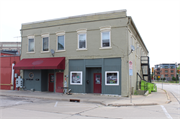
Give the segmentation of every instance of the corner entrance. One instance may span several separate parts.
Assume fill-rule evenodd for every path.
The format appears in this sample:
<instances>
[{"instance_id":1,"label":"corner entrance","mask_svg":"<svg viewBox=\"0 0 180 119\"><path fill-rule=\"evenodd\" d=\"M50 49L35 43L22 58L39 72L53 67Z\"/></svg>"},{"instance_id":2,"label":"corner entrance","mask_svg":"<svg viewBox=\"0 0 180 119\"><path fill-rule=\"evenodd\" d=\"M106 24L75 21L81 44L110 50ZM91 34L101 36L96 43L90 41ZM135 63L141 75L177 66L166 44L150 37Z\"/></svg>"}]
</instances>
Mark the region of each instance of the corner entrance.
<instances>
[{"instance_id":1,"label":"corner entrance","mask_svg":"<svg viewBox=\"0 0 180 119\"><path fill-rule=\"evenodd\" d=\"M101 93L101 85L102 83L101 76L102 78L101 73L101 67L96 67L98 68L92 67L94 68L86 68L86 93Z\"/></svg>"},{"instance_id":2,"label":"corner entrance","mask_svg":"<svg viewBox=\"0 0 180 119\"><path fill-rule=\"evenodd\" d=\"M50 92L54 92L54 74L49 74L49 81L48 79L49 85L49 90Z\"/></svg>"}]
</instances>

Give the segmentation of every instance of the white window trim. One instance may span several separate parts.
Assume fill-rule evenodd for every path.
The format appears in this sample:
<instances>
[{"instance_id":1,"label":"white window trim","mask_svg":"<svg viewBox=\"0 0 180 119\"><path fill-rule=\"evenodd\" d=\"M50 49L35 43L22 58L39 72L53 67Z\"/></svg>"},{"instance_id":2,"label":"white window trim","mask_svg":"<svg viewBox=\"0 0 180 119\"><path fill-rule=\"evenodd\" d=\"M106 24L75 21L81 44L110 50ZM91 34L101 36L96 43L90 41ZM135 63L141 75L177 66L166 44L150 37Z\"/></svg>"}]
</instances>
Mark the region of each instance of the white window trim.
<instances>
[{"instance_id":1,"label":"white window trim","mask_svg":"<svg viewBox=\"0 0 180 119\"><path fill-rule=\"evenodd\" d=\"M50 51L50 39L49 34L42 34L41 37L42 37L41 46L41 53L49 53ZM47 51L43 51L43 38L46 38L44 37L48 37L48 46L49 50Z\"/></svg>"},{"instance_id":2,"label":"white window trim","mask_svg":"<svg viewBox=\"0 0 180 119\"><path fill-rule=\"evenodd\" d=\"M65 31L60 31L62 32L57 32L56 35L56 52L64 52L65 50ZM58 41L58 36L64 36L64 50L58 50L58 43L57 45Z\"/></svg>"},{"instance_id":3,"label":"white window trim","mask_svg":"<svg viewBox=\"0 0 180 119\"><path fill-rule=\"evenodd\" d=\"M119 85L119 71L105 71L105 85L115 86ZM107 84L107 73L117 73L117 84Z\"/></svg>"},{"instance_id":4,"label":"white window trim","mask_svg":"<svg viewBox=\"0 0 180 119\"><path fill-rule=\"evenodd\" d=\"M87 33L87 29L78 29L76 30L77 32L77 49L76 50L82 51L83 50L87 50ZM86 45L85 43L86 47L86 48L79 48L79 34L85 34L86 38Z\"/></svg>"},{"instance_id":5,"label":"white window trim","mask_svg":"<svg viewBox=\"0 0 180 119\"><path fill-rule=\"evenodd\" d=\"M25 53L35 53L35 39L34 35L30 35L32 36L27 36L27 52ZM29 52L29 39L34 39L34 52Z\"/></svg>"},{"instance_id":6,"label":"white window trim","mask_svg":"<svg viewBox=\"0 0 180 119\"><path fill-rule=\"evenodd\" d=\"M70 84L73 85L82 85L82 80L83 82L82 77L83 79L82 75L83 77L82 72L82 71L71 71L70 74ZM81 82L79 83L72 83L72 73L81 73Z\"/></svg>"},{"instance_id":7,"label":"white window trim","mask_svg":"<svg viewBox=\"0 0 180 119\"><path fill-rule=\"evenodd\" d=\"M100 34L101 38L100 36L100 44L101 42L100 47L99 49L111 49L112 48L111 45L111 26L103 26L105 27L100 27ZM109 42L110 46L108 47L102 47L102 32L106 32L109 31L110 37L109 35L110 41Z\"/></svg>"}]
</instances>

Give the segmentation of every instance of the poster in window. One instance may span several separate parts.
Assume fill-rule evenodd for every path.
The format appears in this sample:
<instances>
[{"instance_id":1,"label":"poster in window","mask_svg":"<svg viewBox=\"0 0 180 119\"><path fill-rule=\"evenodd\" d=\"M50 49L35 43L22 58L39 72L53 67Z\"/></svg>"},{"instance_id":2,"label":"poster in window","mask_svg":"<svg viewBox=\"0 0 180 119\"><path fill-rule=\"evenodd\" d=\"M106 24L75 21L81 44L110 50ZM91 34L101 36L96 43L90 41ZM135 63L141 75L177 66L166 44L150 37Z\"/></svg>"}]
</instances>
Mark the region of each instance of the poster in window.
<instances>
[{"instance_id":1,"label":"poster in window","mask_svg":"<svg viewBox=\"0 0 180 119\"><path fill-rule=\"evenodd\" d=\"M95 79L96 77L95 84L100 84L100 75L96 75Z\"/></svg>"},{"instance_id":2,"label":"poster in window","mask_svg":"<svg viewBox=\"0 0 180 119\"><path fill-rule=\"evenodd\" d=\"M71 74L70 80L70 84L73 84L82 85L82 72L80 71L72 71Z\"/></svg>"},{"instance_id":3,"label":"poster in window","mask_svg":"<svg viewBox=\"0 0 180 119\"><path fill-rule=\"evenodd\" d=\"M105 74L105 84L108 85L119 85L119 72L117 71L106 71Z\"/></svg>"},{"instance_id":4,"label":"poster in window","mask_svg":"<svg viewBox=\"0 0 180 119\"><path fill-rule=\"evenodd\" d=\"M54 81L54 75L50 75L50 82L53 83Z\"/></svg>"}]
</instances>

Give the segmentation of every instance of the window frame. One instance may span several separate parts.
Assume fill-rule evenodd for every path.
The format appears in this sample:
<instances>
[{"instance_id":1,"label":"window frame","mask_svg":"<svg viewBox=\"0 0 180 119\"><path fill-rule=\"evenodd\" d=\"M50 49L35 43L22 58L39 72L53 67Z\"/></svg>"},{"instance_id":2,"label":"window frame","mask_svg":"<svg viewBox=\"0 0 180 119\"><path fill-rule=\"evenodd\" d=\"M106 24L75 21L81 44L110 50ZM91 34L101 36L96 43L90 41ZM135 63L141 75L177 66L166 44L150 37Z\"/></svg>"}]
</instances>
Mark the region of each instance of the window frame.
<instances>
[{"instance_id":1,"label":"window frame","mask_svg":"<svg viewBox=\"0 0 180 119\"><path fill-rule=\"evenodd\" d=\"M83 85L83 79L82 81L83 77L82 71L70 71L70 85ZM72 74L75 73L80 73L81 77L80 79L80 83L72 83Z\"/></svg>"},{"instance_id":2,"label":"window frame","mask_svg":"<svg viewBox=\"0 0 180 119\"><path fill-rule=\"evenodd\" d=\"M87 29L78 29L77 32L77 50L87 50L87 34ZM85 43L86 48L85 46L85 48L79 48L79 35L81 34L85 34L85 39L86 37Z\"/></svg>"},{"instance_id":3,"label":"window frame","mask_svg":"<svg viewBox=\"0 0 180 119\"><path fill-rule=\"evenodd\" d=\"M108 86L118 86L119 84L119 71L105 71L105 85ZM108 84L107 81L107 74L109 73L117 73L117 84Z\"/></svg>"},{"instance_id":4,"label":"window frame","mask_svg":"<svg viewBox=\"0 0 180 119\"><path fill-rule=\"evenodd\" d=\"M100 48L98 49L111 49L112 48L111 43L112 42L111 39L112 41L111 34L111 26L106 26L108 27L100 27ZM109 46L107 47L103 47L102 36L103 31L104 32L109 32Z\"/></svg>"},{"instance_id":5,"label":"window frame","mask_svg":"<svg viewBox=\"0 0 180 119\"><path fill-rule=\"evenodd\" d=\"M60 52L65 51L65 31L60 31L62 32L57 32L56 35L56 52ZM62 50L58 50L58 36L64 36L64 49Z\"/></svg>"},{"instance_id":6,"label":"window frame","mask_svg":"<svg viewBox=\"0 0 180 119\"><path fill-rule=\"evenodd\" d=\"M168 69L168 66L164 66L164 69Z\"/></svg>"},{"instance_id":7,"label":"window frame","mask_svg":"<svg viewBox=\"0 0 180 119\"><path fill-rule=\"evenodd\" d=\"M27 36L27 53L35 53L35 39L34 35L30 35L32 36ZM34 39L34 51L30 52L29 49L29 39Z\"/></svg>"},{"instance_id":8,"label":"window frame","mask_svg":"<svg viewBox=\"0 0 180 119\"><path fill-rule=\"evenodd\" d=\"M49 34L42 34L41 37L42 37L41 46L41 53L46 53L50 52L50 39ZM43 38L45 38L48 37L48 51L43 51Z\"/></svg>"}]
</instances>

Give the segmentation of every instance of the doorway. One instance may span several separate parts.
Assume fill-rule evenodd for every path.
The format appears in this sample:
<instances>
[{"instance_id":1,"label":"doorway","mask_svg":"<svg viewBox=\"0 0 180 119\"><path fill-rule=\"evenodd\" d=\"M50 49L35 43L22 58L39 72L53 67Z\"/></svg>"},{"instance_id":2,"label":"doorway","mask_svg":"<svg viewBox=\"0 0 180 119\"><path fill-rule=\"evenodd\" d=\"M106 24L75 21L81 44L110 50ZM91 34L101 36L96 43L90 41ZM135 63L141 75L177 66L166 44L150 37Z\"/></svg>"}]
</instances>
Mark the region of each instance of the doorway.
<instances>
[{"instance_id":1,"label":"doorway","mask_svg":"<svg viewBox=\"0 0 180 119\"><path fill-rule=\"evenodd\" d=\"M49 81L48 79L49 85L49 92L54 92L54 74L49 74Z\"/></svg>"},{"instance_id":2,"label":"doorway","mask_svg":"<svg viewBox=\"0 0 180 119\"><path fill-rule=\"evenodd\" d=\"M63 87L62 89L63 85L63 73L56 73L56 92L63 93Z\"/></svg>"},{"instance_id":3,"label":"doorway","mask_svg":"<svg viewBox=\"0 0 180 119\"><path fill-rule=\"evenodd\" d=\"M101 76L102 78L101 73L101 67L87 67L86 70L86 93L101 93L101 85L102 83Z\"/></svg>"},{"instance_id":4,"label":"doorway","mask_svg":"<svg viewBox=\"0 0 180 119\"><path fill-rule=\"evenodd\" d=\"M101 82L102 84L101 79L101 73L94 73L94 93L101 93Z\"/></svg>"}]
</instances>

